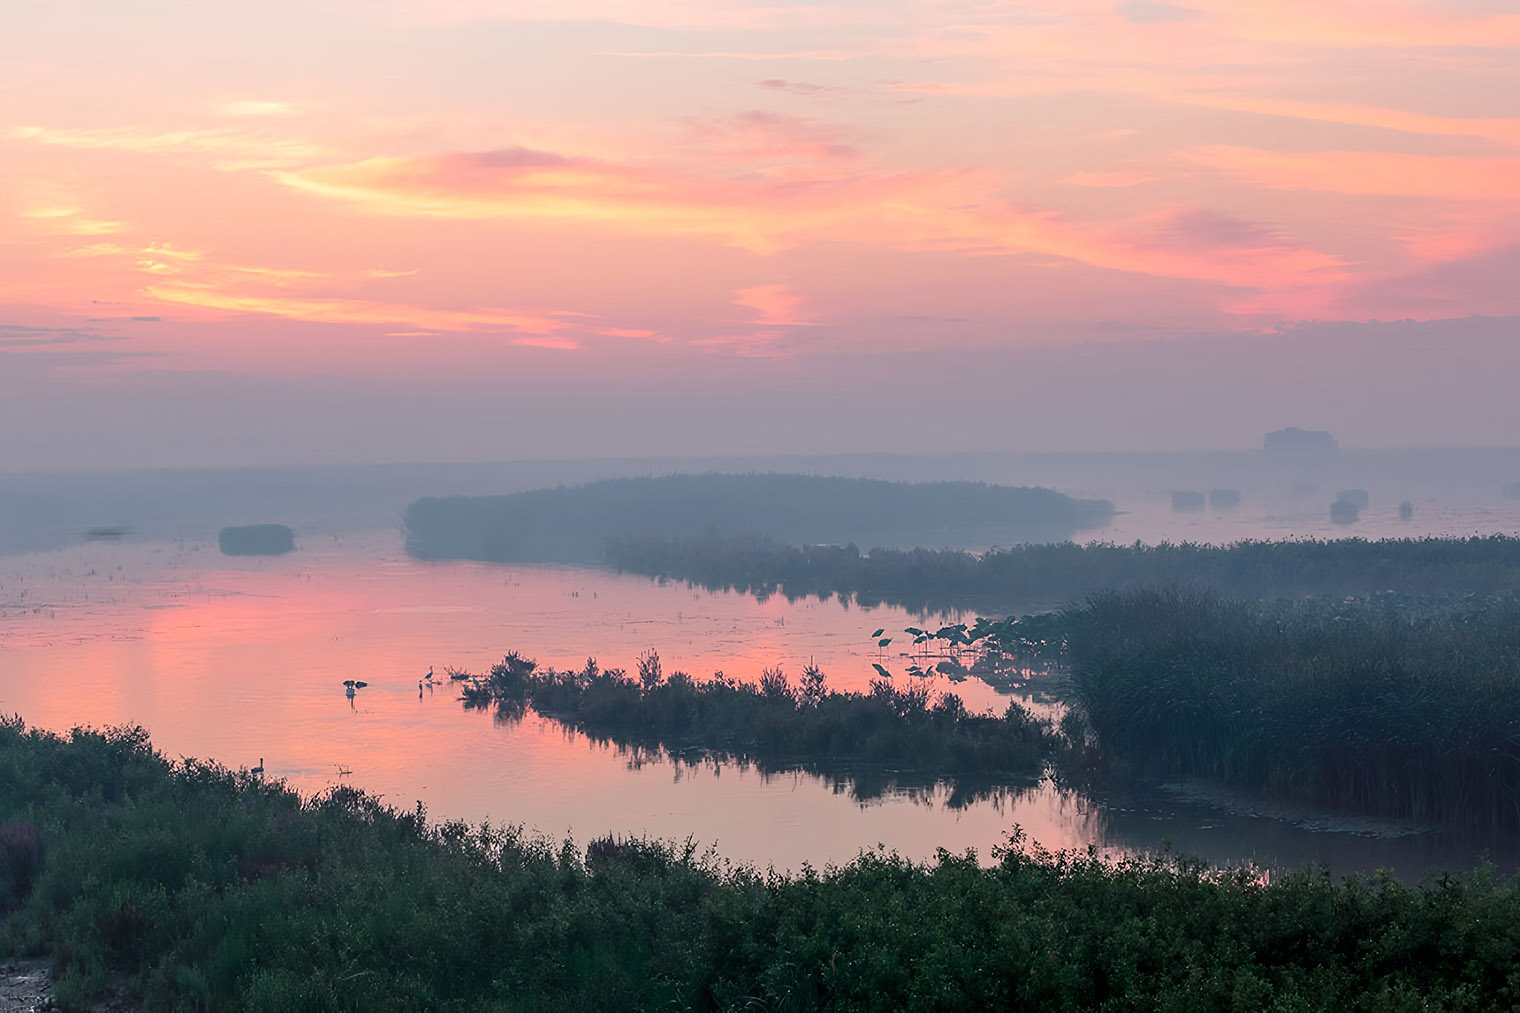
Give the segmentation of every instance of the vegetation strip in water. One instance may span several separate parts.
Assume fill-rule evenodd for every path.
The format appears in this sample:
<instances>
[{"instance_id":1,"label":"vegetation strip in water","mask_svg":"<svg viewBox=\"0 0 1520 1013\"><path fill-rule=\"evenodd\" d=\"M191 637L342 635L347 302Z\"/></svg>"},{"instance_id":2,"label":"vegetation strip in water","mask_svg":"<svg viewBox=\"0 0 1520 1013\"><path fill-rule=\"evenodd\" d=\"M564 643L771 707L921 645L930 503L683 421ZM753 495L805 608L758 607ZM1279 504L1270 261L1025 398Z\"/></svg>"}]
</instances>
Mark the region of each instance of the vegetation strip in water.
<instances>
[{"instance_id":1,"label":"vegetation strip in water","mask_svg":"<svg viewBox=\"0 0 1520 1013\"><path fill-rule=\"evenodd\" d=\"M1033 782L1064 743L1051 726L1012 702L1002 716L970 714L957 694L945 693L933 700L926 684L899 689L884 679L874 680L869 694L829 692L824 674L810 663L795 688L779 667L766 671L756 686L719 675L702 683L679 671L664 675L657 652L650 651L641 658L636 678L619 669L603 670L592 660L579 672L544 669L513 651L486 676L466 681L462 696L467 707L494 706L511 717L527 707L591 735L626 745L680 750L694 748L756 762L763 769L804 768L827 772L857 765L894 772L892 777L853 781L863 796L884 789L904 770L951 781L953 804L981 795L995 776Z\"/></svg>"},{"instance_id":2,"label":"vegetation strip in water","mask_svg":"<svg viewBox=\"0 0 1520 1013\"><path fill-rule=\"evenodd\" d=\"M0 724L0 952L50 957L59 1004L78 1010L113 987L154 1007L278 1010L775 1009L1151 1008L1415 1009L1511 1007L1520 1001L1520 888L1486 869L1408 887L1387 876L1338 882L1310 869L1266 883L1249 871L1219 872L1175 855L1106 864L1091 854L1047 855L1014 833L986 869L969 853L918 863L871 851L844 866L786 876L729 865L697 849L629 838L555 844L513 829L430 823L422 809L402 813L355 789L338 788L304 799L280 784L193 760L171 761L154 752L141 729L49 736L11 721Z\"/></svg>"},{"instance_id":3,"label":"vegetation strip in water","mask_svg":"<svg viewBox=\"0 0 1520 1013\"><path fill-rule=\"evenodd\" d=\"M711 534L692 537L619 536L608 540L604 561L620 570L688 582L713 590L739 590L763 596L781 592L793 600L809 596L851 598L865 607L887 602L918 610L951 607L976 599L1058 605L1107 588L1143 585L1199 585L1242 596L1360 595L1389 590L1410 594L1457 592L1493 593L1520 587L1520 538L1502 535L1457 538L1246 541L1224 546L1177 543L1121 545L1102 543L1024 544L980 554L953 550L876 548L864 553L855 545L791 545L766 537Z\"/></svg>"},{"instance_id":4,"label":"vegetation strip in water","mask_svg":"<svg viewBox=\"0 0 1520 1013\"><path fill-rule=\"evenodd\" d=\"M601 562L607 538L628 535L670 537L711 529L724 534L751 533L795 541L914 545L929 537L937 543L984 544L988 541L1063 538L1106 522L1113 512L1107 500L1077 500L1053 490L966 482L910 483L786 474L706 474L620 479L498 496L429 498L413 502L403 515L408 551L416 557L526 562Z\"/></svg>"}]
</instances>

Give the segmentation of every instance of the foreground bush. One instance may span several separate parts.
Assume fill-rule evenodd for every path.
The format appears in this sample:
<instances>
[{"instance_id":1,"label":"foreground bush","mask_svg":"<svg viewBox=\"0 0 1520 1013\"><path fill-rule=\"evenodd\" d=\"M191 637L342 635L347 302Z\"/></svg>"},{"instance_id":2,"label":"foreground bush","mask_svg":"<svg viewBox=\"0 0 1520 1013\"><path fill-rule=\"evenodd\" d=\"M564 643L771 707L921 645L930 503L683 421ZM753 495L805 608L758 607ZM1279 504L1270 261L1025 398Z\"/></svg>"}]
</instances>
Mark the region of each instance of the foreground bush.
<instances>
[{"instance_id":1,"label":"foreground bush","mask_svg":"<svg viewBox=\"0 0 1520 1013\"><path fill-rule=\"evenodd\" d=\"M111 983L152 1007L272 1010L1097 1008L1400 1009L1509 1007L1520 1001L1520 896L1515 882L1483 871L1408 888L1385 876L1334 883L1323 872L1303 871L1268 884L1246 872L1220 873L1172 856L1106 865L1090 855L1051 856L1027 847L1016 833L985 870L972 855L941 854L926 865L872 852L845 866L790 877L727 866L694 850L638 840L603 839L582 850L526 837L518 830L429 824L421 811L403 814L351 789L304 799L278 785L195 761L171 762L153 752L140 729L47 736L12 722L0 727L0 824L30 823L41 839L41 867L29 889L8 898L3 943L15 951L51 954L61 1002L78 1009Z\"/></svg>"}]
</instances>

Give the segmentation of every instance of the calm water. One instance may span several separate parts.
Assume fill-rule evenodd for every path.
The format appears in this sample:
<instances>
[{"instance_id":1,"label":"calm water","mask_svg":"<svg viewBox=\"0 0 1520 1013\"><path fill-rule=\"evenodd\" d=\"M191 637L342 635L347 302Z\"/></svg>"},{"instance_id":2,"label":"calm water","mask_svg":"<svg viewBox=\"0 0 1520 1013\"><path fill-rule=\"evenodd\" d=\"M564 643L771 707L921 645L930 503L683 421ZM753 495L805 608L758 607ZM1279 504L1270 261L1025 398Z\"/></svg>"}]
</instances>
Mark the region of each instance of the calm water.
<instances>
[{"instance_id":1,"label":"calm water","mask_svg":"<svg viewBox=\"0 0 1520 1013\"><path fill-rule=\"evenodd\" d=\"M633 668L641 651L658 648L666 668L706 676L717 670L749 680L776 663L795 675L810 658L823 667L833 688L865 688L879 655L868 634L879 626L894 631L923 619L900 609L712 593L589 569L419 562L406 558L394 531L303 535L298 552L275 559L229 559L209 541L97 540L52 551L0 557L0 709L47 729L140 722L167 754L214 758L234 767L257 764L309 793L344 780L408 809L420 800L434 817L512 822L583 841L610 831L695 840L735 860L786 868L846 861L878 843L916 858L974 847L985 857L1016 823L1047 849L1094 846L1113 854L1172 845L1215 861L1284 866L1324 860L1339 872L1389 865L1410 876L1432 864L1468 866L1485 853L1514 868L1520 849L1510 840L1460 840L1389 824L1327 820L1317 813L1256 811L1249 800L1220 799L1186 786L1153 786L1091 801L1044 785L1011 787L992 800L954 808L944 787L901 790L862 802L844 781L627 755L534 716L510 726L462 709L452 688L417 687L428 666L483 670L513 648L552 666L579 666L592 655L605 667ZM1104 536L1117 541L1344 535L1324 519L1323 505L1282 500L1228 513L1174 515L1158 493L1134 497ZM1398 521L1395 503L1375 504L1353 533L1369 535L1520 531L1520 504L1492 498L1486 502L1420 502L1412 525ZM1008 699L973 681L951 686L973 709L1003 708ZM344 695L345 678L369 682L352 701Z\"/></svg>"}]
</instances>

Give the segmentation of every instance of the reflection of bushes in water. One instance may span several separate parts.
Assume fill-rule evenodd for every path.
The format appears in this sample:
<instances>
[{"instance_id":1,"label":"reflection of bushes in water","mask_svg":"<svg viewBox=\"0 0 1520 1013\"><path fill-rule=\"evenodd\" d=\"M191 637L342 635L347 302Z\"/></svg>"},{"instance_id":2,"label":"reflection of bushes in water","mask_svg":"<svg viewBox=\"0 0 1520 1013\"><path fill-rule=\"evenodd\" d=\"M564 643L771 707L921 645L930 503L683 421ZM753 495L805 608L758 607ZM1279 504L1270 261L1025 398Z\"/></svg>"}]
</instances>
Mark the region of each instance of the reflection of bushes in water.
<instances>
[{"instance_id":1,"label":"reflection of bushes in water","mask_svg":"<svg viewBox=\"0 0 1520 1013\"><path fill-rule=\"evenodd\" d=\"M438 824L346 787L303 798L281 785L194 761L171 761L152 752L140 730L54 737L0 725L0 825L30 821L42 836L43 862L31 894L5 915L0 946L51 959L58 997L64 1008L90 1008L114 985L134 1007L232 1009L844 1009L1481 1009L1510 1007L1520 962L1520 893L1512 880L1483 871L1405 887L1389 876L1335 882L1321 869L1263 879L1249 870L1221 871L1169 854L1108 864L1092 853L1047 854L1014 831L984 869L974 853L940 853L921 864L877 848L844 865L784 874L728 864L692 840L674 844L633 836L600 836L584 846L527 835L521 828Z\"/></svg>"},{"instance_id":2,"label":"reflection of bushes in water","mask_svg":"<svg viewBox=\"0 0 1520 1013\"><path fill-rule=\"evenodd\" d=\"M925 611L960 607L972 602L1061 604L1108 587L1183 584L1208 586L1239 595L1363 594L1391 589L1410 594L1454 591L1488 593L1520 585L1520 538L1502 535L1462 538L1296 540L1276 542L1247 541L1225 546L1164 543L1154 546L1074 543L1021 545L982 554L930 549L861 551L855 546L791 546L767 538L709 535L683 538L625 537L608 540L606 562L621 570L687 582L713 590L737 590L759 595L783 592L792 600L813 596L870 606L888 603Z\"/></svg>"},{"instance_id":3,"label":"reflection of bushes in water","mask_svg":"<svg viewBox=\"0 0 1520 1013\"><path fill-rule=\"evenodd\" d=\"M767 669L758 685L745 684L720 674L702 683L679 671L658 679L658 656L651 652L641 659L642 678L631 678L620 669L604 670L591 660L578 673L544 669L513 651L487 675L466 684L462 698L468 708L494 707L503 720L519 719L527 706L605 743L658 750L673 757L694 749L722 758L753 762L763 773L802 769L836 783L849 782L857 798L873 798L900 785L930 786L940 779L953 779L950 797L960 804L988 796L1010 777L1032 780L1038 776L1061 743L1052 727L1012 702L1002 716L970 714L953 692L932 699L929 687L921 683L900 689L885 679L874 679L869 694L827 692L822 673L809 664L802 690L793 687L780 667Z\"/></svg>"},{"instance_id":4,"label":"reflection of bushes in water","mask_svg":"<svg viewBox=\"0 0 1520 1013\"><path fill-rule=\"evenodd\" d=\"M1147 770L1207 777L1288 796L1399 818L1505 825L1520 825L1520 595L1422 600L1387 594L1370 599L1264 603L1229 600L1204 591L1143 590L1096 594L1085 608L1067 612L1069 654L1076 694L1105 754Z\"/></svg>"}]
</instances>

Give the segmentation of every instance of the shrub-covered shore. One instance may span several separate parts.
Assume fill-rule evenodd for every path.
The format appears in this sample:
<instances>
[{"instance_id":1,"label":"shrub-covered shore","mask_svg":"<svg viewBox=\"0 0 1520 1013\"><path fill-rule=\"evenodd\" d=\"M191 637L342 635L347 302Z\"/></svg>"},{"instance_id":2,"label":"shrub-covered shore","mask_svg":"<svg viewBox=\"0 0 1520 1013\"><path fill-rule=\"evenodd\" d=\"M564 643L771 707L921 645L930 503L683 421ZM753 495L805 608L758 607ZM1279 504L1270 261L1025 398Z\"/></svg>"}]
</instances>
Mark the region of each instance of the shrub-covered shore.
<instances>
[{"instance_id":1,"label":"shrub-covered shore","mask_svg":"<svg viewBox=\"0 0 1520 1013\"><path fill-rule=\"evenodd\" d=\"M969 855L945 854L923 865L873 851L844 866L788 876L728 865L696 848L625 839L555 844L512 829L429 823L422 811L400 812L348 788L304 799L281 785L195 761L171 761L153 751L140 729L48 736L9 720L0 730L0 949L51 957L60 1004L78 1010L109 988L157 1009L343 1010L750 1009L1403 1009L1511 1007L1520 1001L1520 887L1485 870L1408 887L1386 876L1337 882L1311 869L1266 882L1250 872L1219 872L1173 856L1106 864L1089 855L1048 856L1013 835L988 868Z\"/></svg>"},{"instance_id":2,"label":"shrub-covered shore","mask_svg":"<svg viewBox=\"0 0 1520 1013\"><path fill-rule=\"evenodd\" d=\"M690 582L711 589L733 589L761 595L783 592L790 598L840 596L868 606L886 602L920 610L953 608L972 602L1057 606L1101 590L1134 586L1190 585L1251 597L1366 594L1391 590L1407 594L1492 593L1520 587L1520 538L1502 535L1449 539L1247 541L1224 546L1166 543L1154 546L1095 543L1023 544L982 554L950 550L877 548L863 553L854 545L789 545L771 538L710 534L692 537L616 537L608 540L605 561L619 570Z\"/></svg>"}]
</instances>

